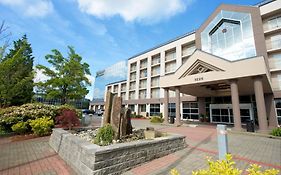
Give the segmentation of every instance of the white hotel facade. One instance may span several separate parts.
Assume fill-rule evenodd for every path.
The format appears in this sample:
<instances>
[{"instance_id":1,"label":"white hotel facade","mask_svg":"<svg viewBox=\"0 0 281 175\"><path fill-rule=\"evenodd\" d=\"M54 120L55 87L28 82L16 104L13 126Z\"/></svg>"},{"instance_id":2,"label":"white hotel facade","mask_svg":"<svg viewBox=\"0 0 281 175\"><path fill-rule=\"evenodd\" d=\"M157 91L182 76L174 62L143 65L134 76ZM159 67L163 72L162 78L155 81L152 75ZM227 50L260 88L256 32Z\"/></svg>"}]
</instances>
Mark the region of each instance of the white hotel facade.
<instances>
[{"instance_id":1,"label":"white hotel facade","mask_svg":"<svg viewBox=\"0 0 281 175\"><path fill-rule=\"evenodd\" d=\"M219 123L234 124L235 129L240 130L247 120L254 120L261 132L277 126L278 120L281 125L281 0L270 0L254 6L245 6L221 4L196 31L191 32L141 53L128 59L128 66L127 79L123 81L113 82L106 86L105 89L122 97L124 105L129 107L138 114L147 115L158 115L162 113L167 123L168 116L175 116L177 125L182 120L199 120L200 115L210 116L210 122ZM91 108L97 108L93 102Z\"/></svg>"}]
</instances>

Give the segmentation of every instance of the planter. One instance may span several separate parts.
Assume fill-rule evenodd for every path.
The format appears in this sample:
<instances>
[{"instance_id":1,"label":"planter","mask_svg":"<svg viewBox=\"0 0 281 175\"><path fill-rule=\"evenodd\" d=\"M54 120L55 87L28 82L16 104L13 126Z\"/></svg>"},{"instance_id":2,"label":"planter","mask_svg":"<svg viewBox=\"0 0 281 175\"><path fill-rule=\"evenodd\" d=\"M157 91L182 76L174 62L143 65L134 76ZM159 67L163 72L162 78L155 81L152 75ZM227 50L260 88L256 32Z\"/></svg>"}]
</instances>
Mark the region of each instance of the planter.
<instances>
[{"instance_id":1,"label":"planter","mask_svg":"<svg viewBox=\"0 0 281 175\"><path fill-rule=\"evenodd\" d=\"M62 129L54 129L50 139L49 143L54 150L58 153L60 157L68 163L78 174L85 175L98 175L109 174L113 173L116 174L120 174L138 165L143 163L157 158L162 157L171 153L182 149L186 147L185 136L177 135L171 135L163 137L156 138L152 140L142 140L125 143L114 144L107 146L99 146L86 141Z\"/></svg>"}]
</instances>

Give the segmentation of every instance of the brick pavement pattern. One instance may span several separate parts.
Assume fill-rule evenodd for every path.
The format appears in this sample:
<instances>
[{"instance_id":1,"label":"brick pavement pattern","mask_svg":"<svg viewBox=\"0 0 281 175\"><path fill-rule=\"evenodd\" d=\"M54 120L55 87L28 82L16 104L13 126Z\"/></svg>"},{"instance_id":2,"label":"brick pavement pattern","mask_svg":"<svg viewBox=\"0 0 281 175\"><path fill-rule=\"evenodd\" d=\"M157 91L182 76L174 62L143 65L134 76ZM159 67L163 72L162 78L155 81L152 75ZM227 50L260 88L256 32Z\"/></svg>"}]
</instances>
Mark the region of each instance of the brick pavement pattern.
<instances>
[{"instance_id":1,"label":"brick pavement pattern","mask_svg":"<svg viewBox=\"0 0 281 175\"><path fill-rule=\"evenodd\" d=\"M177 127L151 124L147 121L143 120L144 121L133 121L133 125L137 128L142 128L150 126L162 131L180 134L186 136L186 141L189 146L185 149L164 157L160 158L137 167L123 174L126 175L168 175L171 169L175 168L179 171L181 175L187 175L192 173L192 171L204 168L207 168L206 156L214 158L212 159L217 159L217 138L215 126L200 126L195 128L186 126ZM248 165L254 163L262 166L264 168L273 168L281 170L281 140L268 138L263 137L229 133L228 135L229 151L233 156L238 168L245 170L250 166Z\"/></svg>"},{"instance_id":2,"label":"brick pavement pattern","mask_svg":"<svg viewBox=\"0 0 281 175\"><path fill-rule=\"evenodd\" d=\"M14 142L10 142L8 138L0 138L0 175L71 175L75 175L74 171L69 167L65 163L55 152L48 144L49 137L41 137L43 138L38 138L22 141Z\"/></svg>"},{"instance_id":3,"label":"brick pavement pattern","mask_svg":"<svg viewBox=\"0 0 281 175\"><path fill-rule=\"evenodd\" d=\"M153 125L147 120L133 120L132 123L135 128L143 128L151 126L158 130L186 135L186 141L189 146L185 149L177 152L141 165L123 174L126 175L168 175L171 169L175 168L183 175L191 174L192 171L207 167L206 156L217 158L217 150L216 129L212 126L202 126L194 128L185 126L178 127L161 125ZM48 143L49 137L42 137L44 138L39 138L16 142L10 142L8 138L0 138L0 175L69 175L75 174L73 170L51 149ZM233 155L238 167L244 170L248 167L250 163L255 163L267 168L272 168L281 169L281 140L273 139L261 137L237 134L229 134L229 150ZM97 127L100 123L96 123Z\"/></svg>"}]
</instances>

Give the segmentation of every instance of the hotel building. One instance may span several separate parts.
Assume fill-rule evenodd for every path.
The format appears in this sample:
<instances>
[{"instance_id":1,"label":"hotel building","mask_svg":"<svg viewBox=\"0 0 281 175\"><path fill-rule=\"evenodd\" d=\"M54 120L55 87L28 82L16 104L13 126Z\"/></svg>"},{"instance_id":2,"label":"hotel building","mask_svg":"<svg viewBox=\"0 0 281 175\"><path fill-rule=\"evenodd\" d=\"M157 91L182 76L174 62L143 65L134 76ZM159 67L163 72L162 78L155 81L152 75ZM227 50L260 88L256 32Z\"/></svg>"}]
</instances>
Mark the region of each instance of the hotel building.
<instances>
[{"instance_id":1,"label":"hotel building","mask_svg":"<svg viewBox=\"0 0 281 175\"><path fill-rule=\"evenodd\" d=\"M254 120L261 132L281 124L281 0L271 0L252 6L229 5L225 4L220 5L197 30L186 34L134 56L128 59L127 80L108 84L106 90L117 94L123 98L123 103L137 113L144 115L158 115L162 113L166 123L169 115L176 118L176 126L182 120L198 120L201 115L208 116L211 123L218 123L233 124L235 129L240 130L247 120Z\"/></svg>"}]
</instances>

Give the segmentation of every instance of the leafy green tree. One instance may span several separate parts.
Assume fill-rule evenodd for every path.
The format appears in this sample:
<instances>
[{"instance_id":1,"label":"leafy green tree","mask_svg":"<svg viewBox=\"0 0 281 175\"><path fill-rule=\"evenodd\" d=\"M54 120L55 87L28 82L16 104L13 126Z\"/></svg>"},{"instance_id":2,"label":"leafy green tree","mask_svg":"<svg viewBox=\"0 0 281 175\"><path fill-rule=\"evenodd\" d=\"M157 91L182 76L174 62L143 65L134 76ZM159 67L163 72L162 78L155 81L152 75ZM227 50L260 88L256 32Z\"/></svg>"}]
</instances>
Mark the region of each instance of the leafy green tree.
<instances>
[{"instance_id":1,"label":"leafy green tree","mask_svg":"<svg viewBox=\"0 0 281 175\"><path fill-rule=\"evenodd\" d=\"M39 89L46 94L47 99L53 99L51 98L61 99L62 104L67 103L69 99L80 99L84 98L88 91L86 87L91 84L89 80L85 75L90 75L89 65L86 63L82 63L82 57L76 53L73 47L68 46L69 51L67 58L62 55L60 51L56 50L57 49L52 50L52 54L45 55L46 60L51 64L50 68L43 65L38 65L36 69L42 70L43 74L45 74L49 79L43 82L37 83Z\"/></svg>"},{"instance_id":2,"label":"leafy green tree","mask_svg":"<svg viewBox=\"0 0 281 175\"><path fill-rule=\"evenodd\" d=\"M19 105L30 102L32 98L33 94L33 63L32 49L30 44L28 42L25 34L21 39L13 42L13 48L9 50L9 52L0 62L0 106L6 106Z\"/></svg>"}]
</instances>

